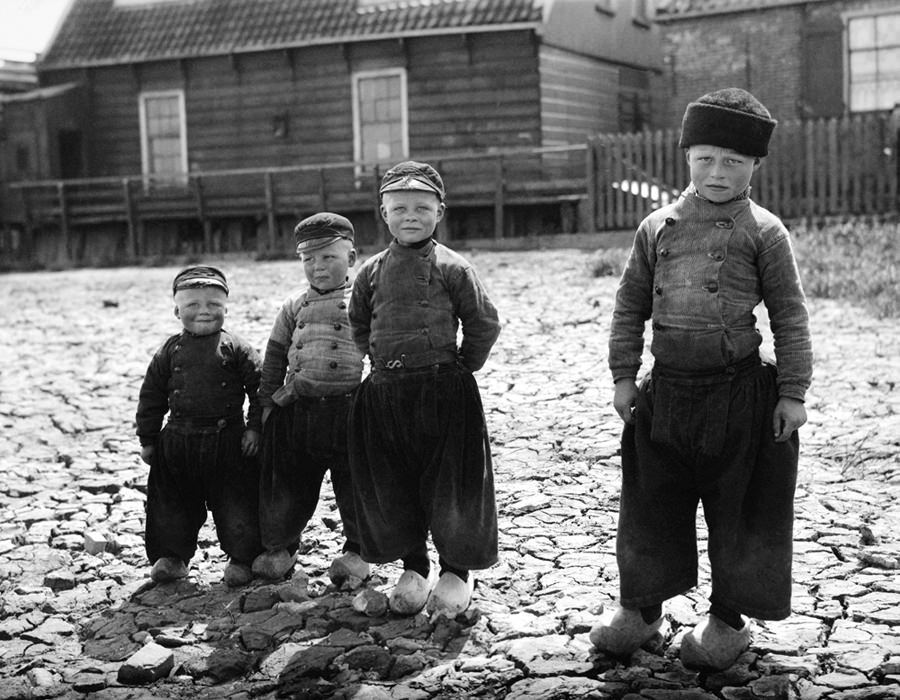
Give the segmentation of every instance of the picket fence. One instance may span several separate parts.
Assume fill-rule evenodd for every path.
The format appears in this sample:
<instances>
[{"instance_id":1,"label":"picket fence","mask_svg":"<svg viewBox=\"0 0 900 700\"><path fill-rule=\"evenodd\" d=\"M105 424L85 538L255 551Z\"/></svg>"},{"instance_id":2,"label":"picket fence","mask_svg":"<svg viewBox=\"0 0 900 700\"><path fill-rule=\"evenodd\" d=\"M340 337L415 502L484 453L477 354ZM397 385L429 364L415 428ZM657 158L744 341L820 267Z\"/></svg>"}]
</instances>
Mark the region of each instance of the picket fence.
<instances>
[{"instance_id":1,"label":"picket fence","mask_svg":"<svg viewBox=\"0 0 900 700\"><path fill-rule=\"evenodd\" d=\"M898 124L888 113L877 113L842 118L788 121L778 125L770 142L769 153L752 181L754 200L787 220L897 214L898 207ZM634 228L649 211L672 200L690 180L683 151L677 146L678 130L671 129L628 134L603 134L590 139L588 153L588 217L597 231Z\"/></svg>"}]
</instances>

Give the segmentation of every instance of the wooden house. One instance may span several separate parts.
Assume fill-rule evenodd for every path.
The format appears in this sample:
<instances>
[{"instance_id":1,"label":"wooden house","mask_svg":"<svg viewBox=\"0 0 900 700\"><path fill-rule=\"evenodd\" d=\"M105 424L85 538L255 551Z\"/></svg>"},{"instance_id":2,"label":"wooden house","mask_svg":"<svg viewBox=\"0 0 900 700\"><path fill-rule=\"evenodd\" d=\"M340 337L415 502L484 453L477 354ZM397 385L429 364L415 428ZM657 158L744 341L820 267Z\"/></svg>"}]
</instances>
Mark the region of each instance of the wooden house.
<instances>
[{"instance_id":1,"label":"wooden house","mask_svg":"<svg viewBox=\"0 0 900 700\"><path fill-rule=\"evenodd\" d=\"M18 197L27 213L23 225L36 233L61 227L63 240L53 248L60 256L96 258L84 251L107 250L112 258L158 255L189 249L282 251L290 248L291 228L298 218L325 207L351 216L364 243L380 244L374 186L383 168L405 158L429 159L442 169L450 197L444 235L453 239L578 229L577 206L585 190L585 142L596 132L635 130L654 125L656 82L663 68L648 3L629 0L106 0L75 0L38 68L41 91L73 85L85 95L77 136L70 134L66 145L52 134L44 140L61 148L38 184L14 183L8 198ZM76 149L81 179L66 180L73 166L66 161Z\"/></svg>"}]
</instances>

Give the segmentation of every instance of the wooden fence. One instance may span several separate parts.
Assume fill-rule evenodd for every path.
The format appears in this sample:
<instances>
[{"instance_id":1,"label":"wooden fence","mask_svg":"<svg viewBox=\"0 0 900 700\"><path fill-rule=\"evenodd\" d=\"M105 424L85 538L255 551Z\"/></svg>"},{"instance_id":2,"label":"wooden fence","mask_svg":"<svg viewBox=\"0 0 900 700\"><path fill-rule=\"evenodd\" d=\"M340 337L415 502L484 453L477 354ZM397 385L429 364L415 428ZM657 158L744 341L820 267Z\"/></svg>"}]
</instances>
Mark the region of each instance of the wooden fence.
<instances>
[{"instance_id":1,"label":"wooden fence","mask_svg":"<svg viewBox=\"0 0 900 700\"><path fill-rule=\"evenodd\" d=\"M766 158L752 180L754 200L786 219L841 217L896 214L898 210L898 143L897 124L886 114L866 114L846 118L783 122L775 129ZM596 231L634 228L649 211L672 200L690 180L683 151L677 147L678 130L664 130L629 134L605 134L590 139L588 174L590 211L588 215Z\"/></svg>"},{"instance_id":2,"label":"wooden fence","mask_svg":"<svg viewBox=\"0 0 900 700\"><path fill-rule=\"evenodd\" d=\"M203 251L216 252L210 245L213 228L225 221L247 216L262 224L261 249L277 250L283 222L319 210L369 212L377 220L375 201L380 170L376 165L348 162L188 174L177 186L150 182L145 176L9 183L2 199L18 203L19 217L10 220L4 210L0 232L23 227L25 244L17 248L21 258L35 254L28 242L52 229L65 258L76 262L92 227L103 225L119 226L121 257L134 259L152 251L143 232L148 222L191 221L203 226ZM648 212L673 200L690 180L684 154L677 146L677 129L629 134L603 134L573 146L472 154L417 156L434 163L445 177L452 209L478 208L487 213L487 231L497 238L533 234L534 222L515 214L537 206L558 208L560 219L569 218L561 233L633 230ZM893 215L898 212L897 124L885 113L837 119L785 122L777 126L770 145L770 154L752 180L754 199L784 219ZM5 236L0 236L0 255L7 259L12 255Z\"/></svg>"}]
</instances>

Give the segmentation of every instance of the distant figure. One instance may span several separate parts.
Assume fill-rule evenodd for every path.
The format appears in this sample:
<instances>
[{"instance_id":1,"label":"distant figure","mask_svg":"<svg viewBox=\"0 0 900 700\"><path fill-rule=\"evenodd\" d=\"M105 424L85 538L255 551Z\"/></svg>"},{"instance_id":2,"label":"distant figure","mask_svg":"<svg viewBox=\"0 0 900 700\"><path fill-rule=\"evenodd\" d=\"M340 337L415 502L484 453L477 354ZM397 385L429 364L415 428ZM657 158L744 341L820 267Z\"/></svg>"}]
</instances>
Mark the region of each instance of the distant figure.
<instances>
[{"instance_id":1,"label":"distant figure","mask_svg":"<svg viewBox=\"0 0 900 700\"><path fill-rule=\"evenodd\" d=\"M252 580L251 563L261 550L258 525L258 475L254 457L258 451L261 411L257 398L261 363L257 352L248 343L223 328L229 290L224 274L213 266L192 266L181 271L172 282L176 317L180 319L184 330L168 339L153 355L140 391L136 420L142 460L150 465L147 496L145 546L152 565L151 578L160 583L188 576L187 566L196 550L198 533L211 510L221 546L230 559L223 576L228 586L241 586ZM246 397L249 401L248 423L245 429L243 406ZM168 412L166 426L161 423Z\"/></svg>"},{"instance_id":2,"label":"distant figure","mask_svg":"<svg viewBox=\"0 0 900 700\"><path fill-rule=\"evenodd\" d=\"M352 340L347 312L351 288L348 271L355 264L354 229L348 218L324 211L298 222L294 232L307 286L291 295L283 304L275 320L265 352L259 397L263 410L264 429L260 477L260 528L265 552L255 559L252 569L256 576L274 580L281 579L292 569L302 533L316 509L325 472L329 470L344 533L343 553L332 562L329 576L338 586L352 577L361 582L369 576L369 565L360 558L360 538L357 530L347 456L347 428L350 399L362 379L363 355Z\"/></svg>"},{"instance_id":3,"label":"distant figure","mask_svg":"<svg viewBox=\"0 0 900 700\"><path fill-rule=\"evenodd\" d=\"M589 636L597 648L615 655L630 655L662 628L662 602L697 585L698 558L695 525L698 503L702 503L709 534L708 549L712 580L709 615L681 641L680 658L687 667L714 669L729 668L750 644L750 617L777 621L790 615L793 506L799 452L798 428L806 422L804 398L812 376L812 356L807 307L788 232L780 219L750 199L750 180L767 151L776 121L755 97L742 89L728 88L704 95L686 107L679 146L685 149L692 182L677 201L652 213L640 224L616 297L609 344L609 364L615 384L614 408L625 423L622 438L622 481L617 539L621 608L595 625ZM777 366L762 361L758 350L761 340L753 310L761 300L767 307L774 335ZM647 320L651 320L653 368L637 387Z\"/></svg>"},{"instance_id":4,"label":"distant figure","mask_svg":"<svg viewBox=\"0 0 900 700\"><path fill-rule=\"evenodd\" d=\"M350 463L364 559L377 564L402 559L404 570L388 599L391 610L401 615L417 614L423 607L455 614L468 607L474 585L470 570L487 568L497 561L497 523L491 455L481 398L473 373L483 366L500 331L498 315L472 265L432 237L445 209L442 177L429 164L406 161L391 168L384 175L380 189L380 212L394 239L387 249L364 262L355 281L350 304L351 331L360 351L370 355L372 369L353 400L350 423ZM427 540L429 530L439 557L440 577L433 591Z\"/></svg>"}]
</instances>

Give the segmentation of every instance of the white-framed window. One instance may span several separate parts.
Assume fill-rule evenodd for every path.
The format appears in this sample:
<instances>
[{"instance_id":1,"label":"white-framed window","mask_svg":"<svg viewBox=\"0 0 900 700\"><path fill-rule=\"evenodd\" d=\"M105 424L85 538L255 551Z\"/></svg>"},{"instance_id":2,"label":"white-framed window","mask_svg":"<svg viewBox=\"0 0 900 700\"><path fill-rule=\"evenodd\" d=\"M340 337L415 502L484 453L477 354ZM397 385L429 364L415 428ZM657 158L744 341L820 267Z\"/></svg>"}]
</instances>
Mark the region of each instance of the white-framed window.
<instances>
[{"instance_id":1,"label":"white-framed window","mask_svg":"<svg viewBox=\"0 0 900 700\"><path fill-rule=\"evenodd\" d=\"M892 109L900 100L900 12L883 14L851 16L847 18L848 101L850 112L857 112Z\"/></svg>"},{"instance_id":2,"label":"white-framed window","mask_svg":"<svg viewBox=\"0 0 900 700\"><path fill-rule=\"evenodd\" d=\"M354 160L366 163L390 164L408 158L407 74L404 68L355 72L352 77L352 86L354 138Z\"/></svg>"},{"instance_id":3,"label":"white-framed window","mask_svg":"<svg viewBox=\"0 0 900 700\"><path fill-rule=\"evenodd\" d=\"M184 90L142 92L139 97L139 105L142 163L142 172L148 183L159 184L185 184L188 167Z\"/></svg>"}]
</instances>

